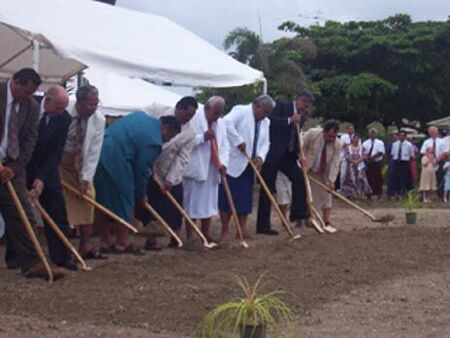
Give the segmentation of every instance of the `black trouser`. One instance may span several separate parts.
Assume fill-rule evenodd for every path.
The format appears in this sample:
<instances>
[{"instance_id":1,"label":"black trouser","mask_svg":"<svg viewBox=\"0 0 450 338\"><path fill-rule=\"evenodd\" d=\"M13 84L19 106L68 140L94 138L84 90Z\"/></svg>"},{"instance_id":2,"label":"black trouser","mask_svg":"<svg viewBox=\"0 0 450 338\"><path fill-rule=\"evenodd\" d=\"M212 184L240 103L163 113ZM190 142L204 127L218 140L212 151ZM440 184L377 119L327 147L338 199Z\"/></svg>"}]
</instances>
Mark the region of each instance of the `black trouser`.
<instances>
[{"instance_id":1,"label":"black trouser","mask_svg":"<svg viewBox=\"0 0 450 338\"><path fill-rule=\"evenodd\" d=\"M290 208L290 221L295 221L301 219L307 219L309 216L306 199L305 186L304 180L302 172L297 163L297 158L294 153L286 152L279 161L266 160L263 166L261 173L268 187L272 194L275 192L276 180L278 171L282 172L290 179L292 186L292 200ZM271 203L264 190L261 188L259 195L257 222L257 232L263 232L269 230L270 228Z\"/></svg>"},{"instance_id":2,"label":"black trouser","mask_svg":"<svg viewBox=\"0 0 450 338\"><path fill-rule=\"evenodd\" d=\"M149 179L146 193L148 198L149 203L160 215L168 224L173 230L179 230L182 225L182 216L170 200L160 189L158 185L154 180L152 176ZM182 205L183 199L183 188L181 183L171 187L170 193L180 205ZM146 209L138 207L136 211L136 218L140 220L144 225L150 222L153 218Z\"/></svg>"},{"instance_id":3,"label":"black trouser","mask_svg":"<svg viewBox=\"0 0 450 338\"><path fill-rule=\"evenodd\" d=\"M68 237L70 236L70 227L68 223L65 202L61 186L54 188L44 188L39 200L42 206L64 234ZM48 245L49 255L52 262L56 264L61 264L67 261L70 257L70 253L68 249L58 237L48 224L44 220L45 228L45 232Z\"/></svg>"},{"instance_id":4,"label":"black trouser","mask_svg":"<svg viewBox=\"0 0 450 338\"><path fill-rule=\"evenodd\" d=\"M6 251L5 260L9 263L17 262L24 273L40 261L37 255L23 223L19 213L9 192L6 184L0 184L0 210L5 222L5 237ZM18 174L12 181L15 190L24 208L29 220L33 223L34 219L29 201L27 195L25 176Z\"/></svg>"},{"instance_id":5,"label":"black trouser","mask_svg":"<svg viewBox=\"0 0 450 338\"><path fill-rule=\"evenodd\" d=\"M413 188L412 181L410 163L409 161L394 161L394 180L393 185L394 191L396 196L404 196L407 192Z\"/></svg>"}]
</instances>

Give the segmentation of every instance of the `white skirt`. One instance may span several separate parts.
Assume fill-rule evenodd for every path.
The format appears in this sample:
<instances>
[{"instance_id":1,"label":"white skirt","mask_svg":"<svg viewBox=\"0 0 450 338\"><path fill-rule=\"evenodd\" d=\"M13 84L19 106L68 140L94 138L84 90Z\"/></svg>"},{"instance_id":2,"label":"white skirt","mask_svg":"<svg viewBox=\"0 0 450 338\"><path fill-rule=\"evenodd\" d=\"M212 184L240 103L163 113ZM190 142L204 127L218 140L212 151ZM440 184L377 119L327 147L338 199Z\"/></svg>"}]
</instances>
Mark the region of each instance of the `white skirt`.
<instances>
[{"instance_id":1,"label":"white skirt","mask_svg":"<svg viewBox=\"0 0 450 338\"><path fill-rule=\"evenodd\" d=\"M277 173L276 186L276 195L277 203L280 205L288 205L291 203L292 197L291 187L291 183L288 177L280 171Z\"/></svg>"},{"instance_id":2,"label":"white skirt","mask_svg":"<svg viewBox=\"0 0 450 338\"><path fill-rule=\"evenodd\" d=\"M183 178L183 206L188 215L193 219L200 219L209 218L218 214L218 189L219 183L217 178L218 174L218 170L213 165L209 165L208 178L204 181L199 181L188 178Z\"/></svg>"}]
</instances>

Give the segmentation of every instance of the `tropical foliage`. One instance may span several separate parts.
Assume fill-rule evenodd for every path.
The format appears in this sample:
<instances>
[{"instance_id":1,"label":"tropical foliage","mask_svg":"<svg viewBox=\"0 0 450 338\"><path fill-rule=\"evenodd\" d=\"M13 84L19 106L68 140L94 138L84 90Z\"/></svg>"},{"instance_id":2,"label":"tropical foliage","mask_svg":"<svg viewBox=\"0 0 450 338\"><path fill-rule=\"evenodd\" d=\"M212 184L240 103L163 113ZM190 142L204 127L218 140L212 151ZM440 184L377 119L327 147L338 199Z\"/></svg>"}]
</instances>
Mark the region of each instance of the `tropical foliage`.
<instances>
[{"instance_id":1,"label":"tropical foliage","mask_svg":"<svg viewBox=\"0 0 450 338\"><path fill-rule=\"evenodd\" d=\"M306 87L311 88L318 98L315 112L316 116L331 117L355 123L357 128L362 128L375 120L386 126L394 124L400 127L409 121L418 121L422 123L448 115L450 103L450 19L445 22L413 22L408 15L399 14L383 20L373 21L352 21L345 23L328 21L322 25L317 24L309 27L303 27L293 22L286 22L279 26L280 30L296 33L295 37L289 38L285 37L270 43L262 43L257 34L245 28L238 28L227 35L224 46L236 58L264 72L269 84L269 93L276 98L292 97L301 88ZM220 93L227 98L229 107L240 102L240 89L221 89ZM257 94L260 88L253 86L245 91L247 98Z\"/></svg>"}]
</instances>

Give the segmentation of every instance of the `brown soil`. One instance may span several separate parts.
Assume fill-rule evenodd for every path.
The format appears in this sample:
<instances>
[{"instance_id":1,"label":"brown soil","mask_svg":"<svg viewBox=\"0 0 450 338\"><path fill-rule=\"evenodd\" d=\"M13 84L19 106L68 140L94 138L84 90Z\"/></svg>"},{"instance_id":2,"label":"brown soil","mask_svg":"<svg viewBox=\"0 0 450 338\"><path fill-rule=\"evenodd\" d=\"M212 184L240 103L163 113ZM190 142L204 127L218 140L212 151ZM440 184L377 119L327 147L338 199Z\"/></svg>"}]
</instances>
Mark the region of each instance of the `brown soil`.
<instances>
[{"instance_id":1,"label":"brown soil","mask_svg":"<svg viewBox=\"0 0 450 338\"><path fill-rule=\"evenodd\" d=\"M354 211L340 206L335 211L335 219L340 231L333 235L319 235L310 229L301 229L302 239L294 242L288 241L285 234L275 237L251 240L249 249L240 248L239 242L233 241L214 251L204 250L198 241L188 243L185 248L178 250L169 249L139 257L125 256L112 256L107 260L90 263L95 269L90 272L69 273L65 279L49 285L45 281L24 279L17 271L6 270L2 261L0 269L0 336L5 337L187 337L191 336L204 315L216 305L238 295L240 291L229 281L229 273L239 274L253 280L267 270L267 290L278 289L287 293L281 297L297 312L293 330L293 337L307 336L316 337L330 336L413 337L441 337L450 335L450 209L419 210L419 225L406 227L402 209L374 209L375 215L396 214L396 220L388 225L373 223Z\"/></svg>"}]
</instances>

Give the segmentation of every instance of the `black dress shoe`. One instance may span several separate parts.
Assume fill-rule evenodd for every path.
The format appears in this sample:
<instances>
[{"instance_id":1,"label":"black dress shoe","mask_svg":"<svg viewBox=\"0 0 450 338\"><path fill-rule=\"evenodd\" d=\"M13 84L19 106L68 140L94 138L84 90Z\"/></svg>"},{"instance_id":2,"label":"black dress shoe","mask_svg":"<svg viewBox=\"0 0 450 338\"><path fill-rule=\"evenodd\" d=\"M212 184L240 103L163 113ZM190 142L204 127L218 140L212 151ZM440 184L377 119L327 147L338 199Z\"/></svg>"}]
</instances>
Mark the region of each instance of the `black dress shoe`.
<instances>
[{"instance_id":1,"label":"black dress shoe","mask_svg":"<svg viewBox=\"0 0 450 338\"><path fill-rule=\"evenodd\" d=\"M63 267L69 270L73 271L77 271L78 269L78 267L76 263L73 259L69 259L62 263L56 265Z\"/></svg>"},{"instance_id":2,"label":"black dress shoe","mask_svg":"<svg viewBox=\"0 0 450 338\"><path fill-rule=\"evenodd\" d=\"M280 233L276 230L272 229L267 229L269 230L257 231L257 234L268 235L277 235Z\"/></svg>"}]
</instances>

